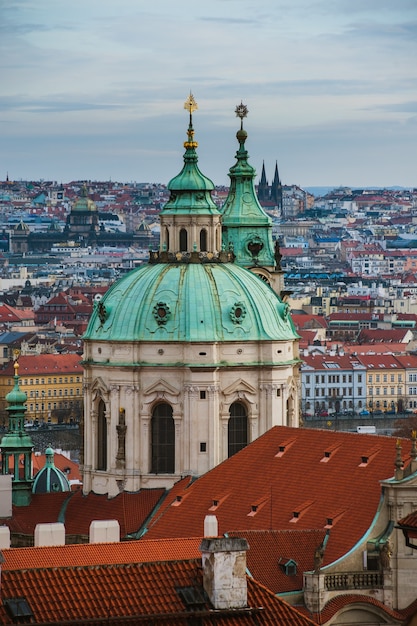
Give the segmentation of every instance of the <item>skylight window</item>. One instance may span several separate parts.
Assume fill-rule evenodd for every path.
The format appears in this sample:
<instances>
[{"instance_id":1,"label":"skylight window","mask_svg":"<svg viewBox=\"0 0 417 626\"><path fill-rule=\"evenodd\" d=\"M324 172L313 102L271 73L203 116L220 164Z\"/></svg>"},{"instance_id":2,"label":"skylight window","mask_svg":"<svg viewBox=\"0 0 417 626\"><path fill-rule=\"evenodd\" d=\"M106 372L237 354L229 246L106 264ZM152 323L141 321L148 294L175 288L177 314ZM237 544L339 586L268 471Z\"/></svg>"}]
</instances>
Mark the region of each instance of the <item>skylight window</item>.
<instances>
[{"instance_id":1,"label":"skylight window","mask_svg":"<svg viewBox=\"0 0 417 626\"><path fill-rule=\"evenodd\" d=\"M21 597L17 598L4 599L4 605L7 612L13 623L30 623L33 617L33 613L26 599Z\"/></svg>"},{"instance_id":2,"label":"skylight window","mask_svg":"<svg viewBox=\"0 0 417 626\"><path fill-rule=\"evenodd\" d=\"M340 369L340 365L338 363L332 362L325 362L324 365L325 368L330 369Z\"/></svg>"},{"instance_id":3,"label":"skylight window","mask_svg":"<svg viewBox=\"0 0 417 626\"><path fill-rule=\"evenodd\" d=\"M176 590L181 599L184 603L188 610L201 610L206 606L207 600L203 589L195 586L191 586L187 587L180 587L176 588Z\"/></svg>"}]
</instances>

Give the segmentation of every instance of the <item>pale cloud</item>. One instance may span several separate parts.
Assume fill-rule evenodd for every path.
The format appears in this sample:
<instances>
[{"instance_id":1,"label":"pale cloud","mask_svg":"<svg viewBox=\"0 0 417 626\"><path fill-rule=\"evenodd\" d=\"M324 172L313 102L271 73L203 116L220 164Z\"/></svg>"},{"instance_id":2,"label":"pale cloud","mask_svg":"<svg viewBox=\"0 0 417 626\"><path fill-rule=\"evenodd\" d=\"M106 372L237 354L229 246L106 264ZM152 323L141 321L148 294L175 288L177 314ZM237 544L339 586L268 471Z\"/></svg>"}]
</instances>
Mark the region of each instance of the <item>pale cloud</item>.
<instances>
[{"instance_id":1,"label":"pale cloud","mask_svg":"<svg viewBox=\"0 0 417 626\"><path fill-rule=\"evenodd\" d=\"M363 185L368 174L369 184L417 186L413 152L415 148L417 12L415 0L313 0L213 0L209 3L163 0L152 4L127 0L74 0L69 4L48 0L3 0L0 9L0 70L2 86L0 101L0 179L9 171L16 177L69 179L106 177L167 182L179 170L187 120L182 104L191 89L200 105L195 120L201 166L216 183L228 183L227 171L234 161L237 125L233 108L243 99L251 111L245 123L250 136L251 163L259 169L263 160L270 163L271 174L277 158L283 182L297 182L302 185L342 183Z\"/></svg>"}]
</instances>

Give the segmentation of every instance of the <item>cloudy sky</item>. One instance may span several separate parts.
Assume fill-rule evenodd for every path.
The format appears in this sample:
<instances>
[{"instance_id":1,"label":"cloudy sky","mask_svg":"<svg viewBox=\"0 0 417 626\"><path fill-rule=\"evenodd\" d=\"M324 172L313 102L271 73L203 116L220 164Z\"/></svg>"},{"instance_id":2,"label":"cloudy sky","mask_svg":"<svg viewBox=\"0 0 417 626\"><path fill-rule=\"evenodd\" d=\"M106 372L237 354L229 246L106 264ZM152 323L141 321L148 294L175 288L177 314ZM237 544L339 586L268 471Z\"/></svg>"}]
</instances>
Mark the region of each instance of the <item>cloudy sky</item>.
<instances>
[{"instance_id":1,"label":"cloudy sky","mask_svg":"<svg viewBox=\"0 0 417 626\"><path fill-rule=\"evenodd\" d=\"M165 0L0 0L0 180L9 179L52 179L62 183L76 179L166 182L180 171L188 117L183 105L191 89L200 109L193 115L201 170L216 184L228 184L228 169L235 163L236 134L239 124L234 108L242 101L250 109L245 124L250 162L260 172L264 160L268 179L272 178L276 160L284 184L417 187L417 0Z\"/></svg>"}]
</instances>

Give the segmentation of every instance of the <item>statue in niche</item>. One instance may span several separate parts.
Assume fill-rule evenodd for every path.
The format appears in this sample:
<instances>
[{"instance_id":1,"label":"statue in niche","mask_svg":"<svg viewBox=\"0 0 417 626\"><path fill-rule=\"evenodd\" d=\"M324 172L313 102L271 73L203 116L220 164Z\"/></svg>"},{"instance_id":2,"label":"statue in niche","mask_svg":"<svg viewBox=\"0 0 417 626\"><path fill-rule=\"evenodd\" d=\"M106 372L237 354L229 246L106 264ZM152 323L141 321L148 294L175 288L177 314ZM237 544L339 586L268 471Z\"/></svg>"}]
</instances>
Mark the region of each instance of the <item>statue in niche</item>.
<instances>
[{"instance_id":1,"label":"statue in niche","mask_svg":"<svg viewBox=\"0 0 417 626\"><path fill-rule=\"evenodd\" d=\"M125 447L126 433L127 427L125 423L125 409L120 407L119 412L119 422L116 426L117 433L118 437L118 449L116 457L116 467L121 468L125 466L125 454L126 456Z\"/></svg>"},{"instance_id":2,"label":"statue in niche","mask_svg":"<svg viewBox=\"0 0 417 626\"><path fill-rule=\"evenodd\" d=\"M380 551L380 560L381 568L384 570L391 570L390 561L392 553L392 549L391 545L389 541L387 541L381 546Z\"/></svg>"},{"instance_id":3,"label":"statue in niche","mask_svg":"<svg viewBox=\"0 0 417 626\"><path fill-rule=\"evenodd\" d=\"M281 263L282 255L280 251L280 248L278 240L276 240L275 243L275 251L274 256L276 264L276 269L278 270L282 270Z\"/></svg>"}]
</instances>

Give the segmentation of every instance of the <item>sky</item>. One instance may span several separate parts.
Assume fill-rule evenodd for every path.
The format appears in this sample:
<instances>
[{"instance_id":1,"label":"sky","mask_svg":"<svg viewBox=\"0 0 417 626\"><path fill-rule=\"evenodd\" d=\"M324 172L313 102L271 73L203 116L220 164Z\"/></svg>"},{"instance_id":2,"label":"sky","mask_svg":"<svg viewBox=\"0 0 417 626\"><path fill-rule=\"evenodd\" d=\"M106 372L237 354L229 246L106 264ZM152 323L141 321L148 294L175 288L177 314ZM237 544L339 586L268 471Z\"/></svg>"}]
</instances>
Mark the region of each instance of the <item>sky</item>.
<instances>
[{"instance_id":1,"label":"sky","mask_svg":"<svg viewBox=\"0 0 417 626\"><path fill-rule=\"evenodd\" d=\"M240 123L234 108L243 101L249 112L243 124L248 134L246 145L258 182L264 162L268 180L272 181L276 161L282 184L308 186L417 186L417 0L153 0L71 0L0 0L0 180L54 180L65 183L74 180L105 180L168 183L181 169L189 115L183 105L191 90L199 107L193 115L200 170L217 185L228 185L228 169L234 165Z\"/></svg>"}]
</instances>

